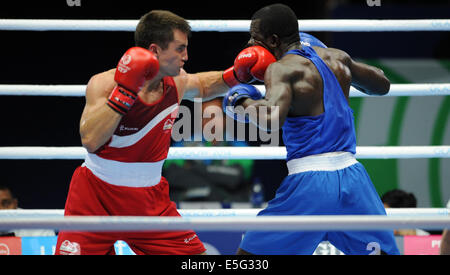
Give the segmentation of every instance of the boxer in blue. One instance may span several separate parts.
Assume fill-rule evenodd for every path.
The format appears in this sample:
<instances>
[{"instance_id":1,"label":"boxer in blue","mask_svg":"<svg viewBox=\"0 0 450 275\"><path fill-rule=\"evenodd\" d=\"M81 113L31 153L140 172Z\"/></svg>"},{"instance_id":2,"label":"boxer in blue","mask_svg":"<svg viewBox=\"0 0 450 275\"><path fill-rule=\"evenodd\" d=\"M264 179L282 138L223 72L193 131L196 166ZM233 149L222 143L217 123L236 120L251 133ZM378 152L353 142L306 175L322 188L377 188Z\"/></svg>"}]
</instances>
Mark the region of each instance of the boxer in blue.
<instances>
[{"instance_id":1,"label":"boxer in blue","mask_svg":"<svg viewBox=\"0 0 450 275\"><path fill-rule=\"evenodd\" d=\"M252 107L257 109L277 107L270 112L253 112L257 117L246 116L250 122L258 125L262 124L270 129L272 125L279 125L283 131L283 140L287 150L287 165L289 174L280 185L275 196L258 215L386 215L383 205L363 165L355 159L356 142L353 113L348 103L350 85L370 95L383 95L389 92L390 82L380 69L354 61L345 51L327 47L314 37L298 32L298 19L290 8L279 3L262 8L253 15L250 28L250 45L262 46L274 55L276 61L267 68L264 77L266 93L263 98L255 87L243 84L233 87L224 98L224 106L228 115L235 115L229 112L236 106L241 105L243 110ZM392 231L334 231L331 223L330 230L325 232L293 232L287 231L277 232L247 231L237 254L312 254L320 242L327 240L340 250L346 254L399 254ZM299 40L304 36L306 41ZM245 112L238 115L245 116Z\"/></svg>"}]
</instances>

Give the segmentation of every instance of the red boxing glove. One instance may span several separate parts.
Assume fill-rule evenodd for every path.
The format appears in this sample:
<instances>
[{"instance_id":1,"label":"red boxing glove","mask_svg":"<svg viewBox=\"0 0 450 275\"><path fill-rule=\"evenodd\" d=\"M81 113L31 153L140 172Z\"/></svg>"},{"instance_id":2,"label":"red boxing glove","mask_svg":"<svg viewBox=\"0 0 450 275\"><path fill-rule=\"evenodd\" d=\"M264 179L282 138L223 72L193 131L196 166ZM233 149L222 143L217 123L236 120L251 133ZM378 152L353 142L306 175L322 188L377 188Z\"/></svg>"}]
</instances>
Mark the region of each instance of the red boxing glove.
<instances>
[{"instance_id":1,"label":"red boxing glove","mask_svg":"<svg viewBox=\"0 0 450 275\"><path fill-rule=\"evenodd\" d=\"M234 66L226 70L223 74L223 78L225 82L228 86L232 87L240 83L248 83L255 79L260 81L264 81L264 75L266 70L269 65L276 61L275 57L271 54L268 50L261 46L252 46L245 49L239 53L234 62Z\"/></svg>"},{"instance_id":2,"label":"red boxing glove","mask_svg":"<svg viewBox=\"0 0 450 275\"><path fill-rule=\"evenodd\" d=\"M118 85L113 90L108 99L107 105L120 114L125 115L134 103L137 97L137 93L141 90L146 81L150 80L156 76L159 70L159 61L153 53L146 49L139 47L132 47L123 55L117 66L114 79Z\"/></svg>"}]
</instances>

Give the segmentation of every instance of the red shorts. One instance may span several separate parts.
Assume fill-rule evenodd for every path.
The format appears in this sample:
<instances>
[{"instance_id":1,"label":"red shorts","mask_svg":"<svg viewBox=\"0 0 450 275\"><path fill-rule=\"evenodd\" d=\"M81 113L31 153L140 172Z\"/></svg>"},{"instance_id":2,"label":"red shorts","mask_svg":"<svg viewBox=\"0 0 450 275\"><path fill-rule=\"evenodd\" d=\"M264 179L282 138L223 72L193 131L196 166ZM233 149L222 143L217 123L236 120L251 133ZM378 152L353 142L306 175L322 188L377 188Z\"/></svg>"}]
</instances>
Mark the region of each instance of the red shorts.
<instances>
[{"instance_id":1,"label":"red shorts","mask_svg":"<svg viewBox=\"0 0 450 275\"><path fill-rule=\"evenodd\" d=\"M180 216L175 205L169 198L169 188L167 180L163 177L157 185L149 187L127 187L108 184L97 177L86 167L77 167L72 178L65 208L65 216L77 215L100 216ZM206 250L194 231L171 231L163 232L159 231L137 232L59 232L55 254L86 254L90 255L99 254L114 254L114 243L118 240L124 240L137 255L148 254L179 254L183 255L200 254Z\"/></svg>"}]
</instances>

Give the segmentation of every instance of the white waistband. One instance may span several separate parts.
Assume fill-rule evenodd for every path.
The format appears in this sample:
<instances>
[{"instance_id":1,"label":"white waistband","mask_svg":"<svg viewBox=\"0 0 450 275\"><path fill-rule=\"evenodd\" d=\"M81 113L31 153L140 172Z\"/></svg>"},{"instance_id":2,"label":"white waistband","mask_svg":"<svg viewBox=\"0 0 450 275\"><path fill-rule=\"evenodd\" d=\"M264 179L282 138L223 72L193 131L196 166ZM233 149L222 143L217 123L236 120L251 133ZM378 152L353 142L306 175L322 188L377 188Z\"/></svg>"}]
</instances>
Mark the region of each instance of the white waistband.
<instances>
[{"instance_id":1,"label":"white waistband","mask_svg":"<svg viewBox=\"0 0 450 275\"><path fill-rule=\"evenodd\" d=\"M162 169L164 161L154 162L130 163L104 159L96 155L97 154L88 153L82 166L85 166L92 171L93 174L102 180L110 184L121 186L134 187L148 187L156 185L160 182Z\"/></svg>"},{"instance_id":2,"label":"white waistband","mask_svg":"<svg viewBox=\"0 0 450 275\"><path fill-rule=\"evenodd\" d=\"M358 162L352 153L348 152L332 152L321 154L308 156L301 158L297 159L293 159L287 162L287 166L289 173L289 175L303 172L312 171L334 171L343 169L352 165L358 163Z\"/></svg>"}]
</instances>

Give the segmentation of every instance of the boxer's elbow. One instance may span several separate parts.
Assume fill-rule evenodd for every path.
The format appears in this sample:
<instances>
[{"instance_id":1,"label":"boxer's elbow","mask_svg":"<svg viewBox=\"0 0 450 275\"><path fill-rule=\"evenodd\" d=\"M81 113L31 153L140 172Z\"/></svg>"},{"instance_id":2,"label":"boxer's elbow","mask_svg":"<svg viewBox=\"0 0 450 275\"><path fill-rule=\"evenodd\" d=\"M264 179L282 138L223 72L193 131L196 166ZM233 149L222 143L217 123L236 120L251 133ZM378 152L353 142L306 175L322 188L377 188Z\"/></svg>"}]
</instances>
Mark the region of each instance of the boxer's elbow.
<instances>
[{"instance_id":1,"label":"boxer's elbow","mask_svg":"<svg viewBox=\"0 0 450 275\"><path fill-rule=\"evenodd\" d=\"M89 144L87 144L83 143L83 147L85 148L88 153L95 153L99 147Z\"/></svg>"},{"instance_id":2,"label":"boxer's elbow","mask_svg":"<svg viewBox=\"0 0 450 275\"><path fill-rule=\"evenodd\" d=\"M383 75L381 82L379 93L379 95L384 95L388 93L389 92L391 83L390 83L389 79L385 76L384 77L384 72Z\"/></svg>"},{"instance_id":3,"label":"boxer's elbow","mask_svg":"<svg viewBox=\"0 0 450 275\"><path fill-rule=\"evenodd\" d=\"M377 96L376 95L380 96L385 95L389 92L390 88L390 81L386 78L379 80L377 83L368 89L367 90L366 94L373 95Z\"/></svg>"},{"instance_id":4,"label":"boxer's elbow","mask_svg":"<svg viewBox=\"0 0 450 275\"><path fill-rule=\"evenodd\" d=\"M97 151L104 143L104 142L94 135L94 134L86 132L81 129L80 130L81 142L83 147L90 153L93 153Z\"/></svg>"},{"instance_id":5,"label":"boxer's elbow","mask_svg":"<svg viewBox=\"0 0 450 275\"><path fill-rule=\"evenodd\" d=\"M372 94L379 95L384 95L388 93L390 89L390 84L391 84L388 78L387 78L382 70L377 68L377 72L378 76L376 83L373 88L372 90Z\"/></svg>"},{"instance_id":6,"label":"boxer's elbow","mask_svg":"<svg viewBox=\"0 0 450 275\"><path fill-rule=\"evenodd\" d=\"M101 145L93 139L91 138L86 137L82 137L81 139L82 145L89 153L93 153L99 149Z\"/></svg>"}]
</instances>

